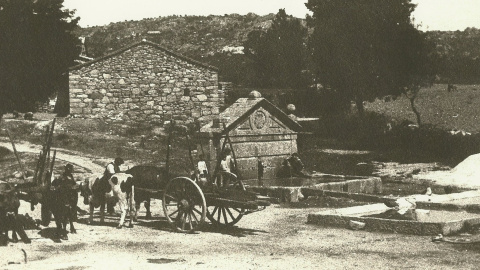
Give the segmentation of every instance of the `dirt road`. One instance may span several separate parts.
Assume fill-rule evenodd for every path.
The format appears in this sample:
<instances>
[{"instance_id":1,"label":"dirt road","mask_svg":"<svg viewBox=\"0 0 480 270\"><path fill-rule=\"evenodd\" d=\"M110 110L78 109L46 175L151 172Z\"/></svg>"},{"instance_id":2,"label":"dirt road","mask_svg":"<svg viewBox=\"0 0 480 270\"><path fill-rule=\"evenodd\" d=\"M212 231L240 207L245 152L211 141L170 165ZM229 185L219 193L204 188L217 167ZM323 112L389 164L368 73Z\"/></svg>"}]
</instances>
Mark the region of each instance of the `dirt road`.
<instances>
[{"instance_id":1,"label":"dirt road","mask_svg":"<svg viewBox=\"0 0 480 270\"><path fill-rule=\"evenodd\" d=\"M87 216L80 216L76 234L69 234L69 240L56 243L47 237L53 233L51 228L27 231L33 242L29 245L22 243L11 244L7 247L0 247L0 268L13 269L157 269L161 267L167 269L340 269L405 269L478 269L480 259L478 246L470 246L430 242L432 237L374 233L362 231L353 231L341 228L327 228L306 224L307 214L321 209L293 209L274 205L261 212L245 216L236 226L227 230L219 229L207 224L203 230L195 234L184 234L172 232L162 215L160 201L153 201L154 218L150 220L140 219L132 229L125 228L120 230L114 229L119 216L110 216L103 225L97 223L89 226L85 224ZM25 265L22 249L26 251L28 261ZM29 212L28 205L24 204L21 210ZM8 266L8 262L22 262ZM38 215L37 211L29 214Z\"/></svg>"},{"instance_id":2,"label":"dirt road","mask_svg":"<svg viewBox=\"0 0 480 270\"><path fill-rule=\"evenodd\" d=\"M119 216L109 216L105 224L85 225L87 215L79 216L76 234L69 234L69 240L56 243L50 237L54 229L32 230L26 231L33 240L32 244L17 243L4 247L0 247L0 269L183 269L376 269L477 269L480 262L479 247L474 244L468 245L458 245L446 243L433 243L430 236L414 236L353 231L342 228L328 228L305 224L308 214L321 210L321 208L291 209L280 205L272 205L264 211L245 216L236 226L227 230L219 229L207 224L203 230L195 234L184 234L172 232L162 214L161 202L155 200L152 205L154 216L152 220L140 219L132 229L125 228L120 230L114 229ZM39 207L31 213L28 203L22 203L20 213L28 213L35 218L39 218ZM85 165L88 159L64 153L63 159L70 161L81 160L81 164ZM26 265L23 250L25 251L27 261ZM79 204L86 211L86 206Z\"/></svg>"},{"instance_id":3,"label":"dirt road","mask_svg":"<svg viewBox=\"0 0 480 270\"><path fill-rule=\"evenodd\" d=\"M71 163L75 165L86 169L92 173L102 173L104 168L96 163L92 162L93 159L99 159L96 158L84 156L80 153L75 152L63 149L55 148L57 151L56 159L63 160ZM18 143L15 143L15 147L18 152L22 152L38 154L43 148L39 145L31 144L27 142L22 142ZM6 141L0 141L0 147L3 147L13 151L11 143Z\"/></svg>"}]
</instances>

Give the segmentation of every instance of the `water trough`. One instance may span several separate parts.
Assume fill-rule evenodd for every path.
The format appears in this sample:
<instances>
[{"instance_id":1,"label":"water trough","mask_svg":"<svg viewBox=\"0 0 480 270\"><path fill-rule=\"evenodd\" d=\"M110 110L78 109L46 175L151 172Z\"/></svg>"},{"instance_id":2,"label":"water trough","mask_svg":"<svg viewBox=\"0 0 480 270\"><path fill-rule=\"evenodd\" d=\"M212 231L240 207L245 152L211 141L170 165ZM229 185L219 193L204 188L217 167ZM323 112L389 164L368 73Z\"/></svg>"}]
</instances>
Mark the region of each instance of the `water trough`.
<instances>
[{"instance_id":1,"label":"water trough","mask_svg":"<svg viewBox=\"0 0 480 270\"><path fill-rule=\"evenodd\" d=\"M378 177L351 176L324 174L315 174L310 178L296 177L268 179L260 182L257 180L242 180L248 189L266 196L278 198L280 202L297 202L305 197L304 193L309 190L313 190L351 193L372 194L382 194L382 180Z\"/></svg>"},{"instance_id":2,"label":"water trough","mask_svg":"<svg viewBox=\"0 0 480 270\"><path fill-rule=\"evenodd\" d=\"M450 235L461 231L468 227L480 225L480 191L468 191L460 193L430 196L424 195L418 195L409 197L415 199L417 207L412 220L395 218L386 218L383 214L392 209L384 203L380 203L337 209L331 209L322 211L308 215L308 223L325 226L331 226L347 228L351 226L352 222L359 222L365 225L364 229L368 231L377 231L421 235L438 235L436 234ZM378 202L382 201L386 202L393 198L371 196L374 201Z\"/></svg>"}]
</instances>

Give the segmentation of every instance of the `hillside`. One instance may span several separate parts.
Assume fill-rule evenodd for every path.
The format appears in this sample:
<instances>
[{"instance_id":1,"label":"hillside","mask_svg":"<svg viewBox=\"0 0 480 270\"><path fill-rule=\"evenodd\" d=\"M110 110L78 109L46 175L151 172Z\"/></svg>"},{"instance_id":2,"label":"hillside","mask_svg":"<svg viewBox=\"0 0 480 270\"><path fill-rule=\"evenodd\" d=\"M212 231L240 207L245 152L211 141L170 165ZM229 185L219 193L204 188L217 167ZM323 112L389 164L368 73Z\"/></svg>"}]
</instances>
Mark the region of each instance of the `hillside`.
<instances>
[{"instance_id":1,"label":"hillside","mask_svg":"<svg viewBox=\"0 0 480 270\"><path fill-rule=\"evenodd\" d=\"M437 55L439 56L437 66L438 68L439 82L448 83L475 84L480 83L480 29L472 28L467 28L463 31L436 31L428 32L428 38L435 43Z\"/></svg>"},{"instance_id":2,"label":"hillside","mask_svg":"<svg viewBox=\"0 0 480 270\"><path fill-rule=\"evenodd\" d=\"M125 21L102 26L79 28L76 34L86 38L85 42L88 56L96 58L134 42L145 39L158 43L172 50L206 63L219 67L221 76L227 80L236 83L248 85L252 71L249 66L250 60L242 55L240 47L252 30L265 29L269 28L276 14L261 16L250 13L246 15L233 14L202 16L175 16L149 18L138 21ZM438 57L438 82L447 83L480 83L480 29L468 28L463 31L433 31L427 32L427 37L435 43Z\"/></svg>"},{"instance_id":3,"label":"hillside","mask_svg":"<svg viewBox=\"0 0 480 270\"><path fill-rule=\"evenodd\" d=\"M428 32L428 37L436 43L437 54L438 53L443 56L450 57L467 57L475 60L476 59L480 58L480 29L472 28L467 28L463 31L432 31Z\"/></svg>"},{"instance_id":4,"label":"hillside","mask_svg":"<svg viewBox=\"0 0 480 270\"><path fill-rule=\"evenodd\" d=\"M86 37L85 43L88 55L92 57L99 57L110 51L118 49L125 45L142 39L146 39L163 45L182 54L198 59L209 56L221 51L225 46L236 47L241 46L250 31L257 29L268 29L275 14L260 16L252 13L243 16L235 14L220 16L173 16L144 19L140 21L127 21L114 23L104 26L98 26L78 29L77 35Z\"/></svg>"}]
</instances>

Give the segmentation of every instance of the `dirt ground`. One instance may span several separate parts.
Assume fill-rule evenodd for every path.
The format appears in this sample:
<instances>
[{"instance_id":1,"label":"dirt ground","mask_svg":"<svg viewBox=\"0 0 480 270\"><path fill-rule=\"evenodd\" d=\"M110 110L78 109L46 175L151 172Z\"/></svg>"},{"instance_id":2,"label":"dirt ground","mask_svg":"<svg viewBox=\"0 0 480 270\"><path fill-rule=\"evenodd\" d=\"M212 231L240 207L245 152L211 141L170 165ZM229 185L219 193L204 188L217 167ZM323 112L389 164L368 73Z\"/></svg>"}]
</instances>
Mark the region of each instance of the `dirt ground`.
<instances>
[{"instance_id":1,"label":"dirt ground","mask_svg":"<svg viewBox=\"0 0 480 270\"><path fill-rule=\"evenodd\" d=\"M433 243L430 236L414 236L356 231L340 228L329 228L306 224L307 214L320 210L320 208L294 209L274 204L263 211L245 216L236 226L227 230L219 229L207 224L204 229L194 234L184 234L172 232L161 213L161 201L154 201L153 206L154 216L152 220L139 219L134 228L114 229L119 216L109 216L104 225L97 223L89 226L85 224L86 216L81 216L77 225L77 234L69 234L69 240L57 243L47 237L52 235L52 228L26 231L33 240L32 244L17 243L4 247L0 247L0 269L143 269L239 269L349 269L359 268L374 269L478 269L480 259L478 246L469 246L445 243ZM25 250L28 262L24 264L24 256L21 249ZM21 262L21 264L7 264L10 262ZM28 205L22 205L22 209L28 209Z\"/></svg>"},{"instance_id":2,"label":"dirt ground","mask_svg":"<svg viewBox=\"0 0 480 270\"><path fill-rule=\"evenodd\" d=\"M480 262L480 244L457 244L432 242L431 236L414 236L349 230L345 228L330 228L306 224L308 214L321 210L327 206L318 205L308 208L296 208L275 204L262 211L245 216L235 227L228 229L221 229L208 224L200 231L194 234L185 234L173 232L164 218L161 208L161 201L155 200L151 206L155 217L151 220L144 220L144 207L134 228L115 229L119 216L108 216L105 224L99 224L98 220L92 225L86 225L87 215L80 215L76 224L77 234L69 234L69 240L58 242L51 239L54 225L52 221L49 228L26 231L32 240L31 244L11 243L6 247L0 247L0 269L160 269L293 269L354 269L358 268L373 269L477 269ZM35 218L39 218L39 206L31 213L29 204L23 202L19 213L27 213ZM73 162L78 156L63 152L62 158L66 161ZM83 159L74 164L87 166L91 166ZM79 206L86 211L86 206L79 200Z\"/></svg>"}]
</instances>

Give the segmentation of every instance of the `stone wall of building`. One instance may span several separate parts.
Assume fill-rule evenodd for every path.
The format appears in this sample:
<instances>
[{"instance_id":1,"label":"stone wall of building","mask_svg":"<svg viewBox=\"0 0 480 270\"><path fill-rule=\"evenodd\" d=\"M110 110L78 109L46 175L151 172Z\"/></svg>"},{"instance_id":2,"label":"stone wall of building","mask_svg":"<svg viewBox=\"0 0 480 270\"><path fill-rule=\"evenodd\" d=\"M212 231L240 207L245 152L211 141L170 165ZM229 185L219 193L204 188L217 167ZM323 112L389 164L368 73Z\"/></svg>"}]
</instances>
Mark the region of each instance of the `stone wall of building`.
<instances>
[{"instance_id":1,"label":"stone wall of building","mask_svg":"<svg viewBox=\"0 0 480 270\"><path fill-rule=\"evenodd\" d=\"M218 85L219 88L223 95L222 95L221 99L221 103L220 105L223 110L227 105L225 102L228 98L229 92L230 94L233 90L233 83L231 82L219 82Z\"/></svg>"},{"instance_id":2,"label":"stone wall of building","mask_svg":"<svg viewBox=\"0 0 480 270\"><path fill-rule=\"evenodd\" d=\"M218 115L223 98L223 91L218 89L218 73L215 68L199 64L192 60L182 57L153 45L148 42L143 42L124 51L72 68L69 74L70 100L70 112L72 116L87 118L99 118L131 122L147 122L163 124L167 120L174 119L180 123L187 124L197 120L205 122Z\"/></svg>"}]
</instances>

